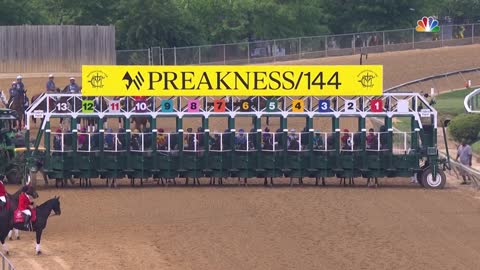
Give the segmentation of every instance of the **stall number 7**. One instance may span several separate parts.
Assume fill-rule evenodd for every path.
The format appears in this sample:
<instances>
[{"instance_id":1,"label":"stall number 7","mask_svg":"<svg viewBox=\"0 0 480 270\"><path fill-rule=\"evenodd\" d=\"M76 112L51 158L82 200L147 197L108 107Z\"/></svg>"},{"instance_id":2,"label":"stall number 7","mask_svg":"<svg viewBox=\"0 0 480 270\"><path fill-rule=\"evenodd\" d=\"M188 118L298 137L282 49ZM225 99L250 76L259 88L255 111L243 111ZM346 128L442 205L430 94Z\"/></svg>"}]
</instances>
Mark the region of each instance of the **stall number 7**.
<instances>
[{"instance_id":1,"label":"stall number 7","mask_svg":"<svg viewBox=\"0 0 480 270\"><path fill-rule=\"evenodd\" d=\"M371 112L382 112L383 110L383 101L381 100L371 100Z\"/></svg>"},{"instance_id":2,"label":"stall number 7","mask_svg":"<svg viewBox=\"0 0 480 270\"><path fill-rule=\"evenodd\" d=\"M345 100L345 112L352 113L356 112L356 102L353 100Z\"/></svg>"}]
</instances>

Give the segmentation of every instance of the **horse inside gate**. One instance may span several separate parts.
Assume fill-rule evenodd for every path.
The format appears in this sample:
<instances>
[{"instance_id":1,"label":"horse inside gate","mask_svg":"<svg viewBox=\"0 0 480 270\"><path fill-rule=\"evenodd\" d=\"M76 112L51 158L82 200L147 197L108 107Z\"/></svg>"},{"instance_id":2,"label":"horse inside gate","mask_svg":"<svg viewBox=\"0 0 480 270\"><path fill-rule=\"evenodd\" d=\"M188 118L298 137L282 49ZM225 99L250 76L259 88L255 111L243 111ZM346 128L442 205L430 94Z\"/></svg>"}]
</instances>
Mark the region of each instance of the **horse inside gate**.
<instances>
[{"instance_id":1,"label":"horse inside gate","mask_svg":"<svg viewBox=\"0 0 480 270\"><path fill-rule=\"evenodd\" d=\"M21 131L22 127L22 123L24 124L26 119L25 118L25 113L26 107L25 109L25 104L28 103L28 99L26 95L26 91L22 94L15 95L8 105L8 108L16 111L18 115L18 119L14 122L14 127L18 128L16 129Z\"/></svg>"}]
</instances>

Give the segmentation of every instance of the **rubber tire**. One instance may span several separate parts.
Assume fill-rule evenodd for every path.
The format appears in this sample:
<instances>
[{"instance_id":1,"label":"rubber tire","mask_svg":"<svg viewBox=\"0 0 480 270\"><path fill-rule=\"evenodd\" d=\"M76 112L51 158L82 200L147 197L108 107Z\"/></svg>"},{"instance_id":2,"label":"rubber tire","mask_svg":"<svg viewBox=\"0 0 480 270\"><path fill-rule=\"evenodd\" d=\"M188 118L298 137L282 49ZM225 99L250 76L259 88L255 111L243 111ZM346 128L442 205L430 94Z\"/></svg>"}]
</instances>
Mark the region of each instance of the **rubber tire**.
<instances>
[{"instance_id":1,"label":"rubber tire","mask_svg":"<svg viewBox=\"0 0 480 270\"><path fill-rule=\"evenodd\" d=\"M425 188L432 189L443 189L446 183L446 176L443 170L437 170L437 178L440 177L440 181L439 183L434 185L430 185L428 181L429 175L431 178L432 172L431 168L428 168L424 171L423 172L421 178L422 179L422 183Z\"/></svg>"}]
</instances>

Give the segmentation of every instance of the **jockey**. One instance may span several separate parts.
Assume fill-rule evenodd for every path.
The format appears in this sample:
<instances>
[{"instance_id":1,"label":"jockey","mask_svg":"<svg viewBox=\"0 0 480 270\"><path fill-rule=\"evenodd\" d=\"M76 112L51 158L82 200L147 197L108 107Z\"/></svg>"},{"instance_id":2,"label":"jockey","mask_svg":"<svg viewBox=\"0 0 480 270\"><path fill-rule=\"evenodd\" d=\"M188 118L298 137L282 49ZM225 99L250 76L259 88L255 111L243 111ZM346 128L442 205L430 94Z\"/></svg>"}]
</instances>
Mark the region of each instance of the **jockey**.
<instances>
[{"instance_id":1,"label":"jockey","mask_svg":"<svg viewBox=\"0 0 480 270\"><path fill-rule=\"evenodd\" d=\"M48 78L48 80L46 84L46 91L49 92L54 92L56 91L56 87L54 82L54 78L53 74L50 74Z\"/></svg>"},{"instance_id":2,"label":"jockey","mask_svg":"<svg viewBox=\"0 0 480 270\"><path fill-rule=\"evenodd\" d=\"M17 89L17 82L15 81L13 81L10 89L9 90L9 94L10 96L7 104L10 105L10 104L14 97L16 97L18 92Z\"/></svg>"},{"instance_id":3,"label":"jockey","mask_svg":"<svg viewBox=\"0 0 480 270\"><path fill-rule=\"evenodd\" d=\"M75 94L79 94L80 92L80 88L75 82L75 78L71 77L70 80L70 84L66 86L68 93Z\"/></svg>"},{"instance_id":4,"label":"jockey","mask_svg":"<svg viewBox=\"0 0 480 270\"><path fill-rule=\"evenodd\" d=\"M18 77L17 75L16 81L17 79L16 84L16 89L22 92L24 92L25 88L23 83L22 80L23 79L21 75L19 75Z\"/></svg>"},{"instance_id":5,"label":"jockey","mask_svg":"<svg viewBox=\"0 0 480 270\"><path fill-rule=\"evenodd\" d=\"M3 181L5 176L4 175L0 175L0 206L3 207L6 203L6 197L7 193L5 188L4 185Z\"/></svg>"},{"instance_id":6,"label":"jockey","mask_svg":"<svg viewBox=\"0 0 480 270\"><path fill-rule=\"evenodd\" d=\"M31 210L33 207L33 201L30 196L26 193L28 189L28 186L24 186L22 189L22 193L20 195L17 209L22 212L22 213L24 217L24 224L27 229L31 229L30 228L29 224L31 216L32 215Z\"/></svg>"}]
</instances>

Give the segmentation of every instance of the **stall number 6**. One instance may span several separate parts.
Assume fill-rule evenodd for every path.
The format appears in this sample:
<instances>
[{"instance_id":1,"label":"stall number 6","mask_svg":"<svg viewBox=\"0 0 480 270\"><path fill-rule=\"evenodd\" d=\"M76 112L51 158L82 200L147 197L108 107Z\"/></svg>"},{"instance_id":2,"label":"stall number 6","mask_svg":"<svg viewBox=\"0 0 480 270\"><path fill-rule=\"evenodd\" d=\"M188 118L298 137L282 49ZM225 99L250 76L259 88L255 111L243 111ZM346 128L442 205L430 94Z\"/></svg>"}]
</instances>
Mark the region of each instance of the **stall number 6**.
<instances>
[{"instance_id":1,"label":"stall number 6","mask_svg":"<svg viewBox=\"0 0 480 270\"><path fill-rule=\"evenodd\" d=\"M58 111L66 111L68 107L67 104L68 103L58 103L56 106Z\"/></svg>"}]
</instances>

